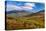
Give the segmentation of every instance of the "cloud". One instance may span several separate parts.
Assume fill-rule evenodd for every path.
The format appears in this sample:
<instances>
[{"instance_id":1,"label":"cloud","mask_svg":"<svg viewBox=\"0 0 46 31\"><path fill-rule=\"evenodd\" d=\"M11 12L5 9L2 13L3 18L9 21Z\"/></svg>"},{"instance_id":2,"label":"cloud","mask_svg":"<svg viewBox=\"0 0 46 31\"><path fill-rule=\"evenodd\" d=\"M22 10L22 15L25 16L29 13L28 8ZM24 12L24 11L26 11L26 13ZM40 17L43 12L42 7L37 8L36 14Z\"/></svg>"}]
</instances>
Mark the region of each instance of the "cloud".
<instances>
[{"instance_id":1,"label":"cloud","mask_svg":"<svg viewBox=\"0 0 46 31\"><path fill-rule=\"evenodd\" d=\"M14 10L20 10L18 11L25 10L32 10L34 8L31 8L35 6L35 4L33 3L25 3L24 6L19 6L15 5L7 4L7 9L5 10L9 11Z\"/></svg>"},{"instance_id":2,"label":"cloud","mask_svg":"<svg viewBox=\"0 0 46 31\"><path fill-rule=\"evenodd\" d=\"M34 7L35 5L35 3L27 3L23 4L26 6L30 6Z\"/></svg>"},{"instance_id":3,"label":"cloud","mask_svg":"<svg viewBox=\"0 0 46 31\"><path fill-rule=\"evenodd\" d=\"M11 4L7 5L7 10L6 8L7 11L16 10L22 10L22 8L18 6L14 5L9 5Z\"/></svg>"},{"instance_id":4,"label":"cloud","mask_svg":"<svg viewBox=\"0 0 46 31\"><path fill-rule=\"evenodd\" d=\"M21 7L25 10L32 10L33 8L34 6L35 8L35 4L33 3L25 3L23 7Z\"/></svg>"}]
</instances>

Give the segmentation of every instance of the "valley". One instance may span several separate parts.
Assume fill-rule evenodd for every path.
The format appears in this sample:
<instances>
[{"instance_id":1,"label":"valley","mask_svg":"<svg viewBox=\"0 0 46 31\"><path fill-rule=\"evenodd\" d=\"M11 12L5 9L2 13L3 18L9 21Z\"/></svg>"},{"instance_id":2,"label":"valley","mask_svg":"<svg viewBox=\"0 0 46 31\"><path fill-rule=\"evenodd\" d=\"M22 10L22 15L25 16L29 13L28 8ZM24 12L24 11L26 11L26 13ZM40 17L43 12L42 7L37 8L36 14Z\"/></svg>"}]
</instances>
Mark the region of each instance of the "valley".
<instances>
[{"instance_id":1,"label":"valley","mask_svg":"<svg viewBox=\"0 0 46 31\"><path fill-rule=\"evenodd\" d=\"M44 28L45 27L44 24L45 20L44 19L44 12L43 11L41 12L35 13L30 15L24 16L20 16L18 17L14 16L15 14L14 15L12 14L11 16L7 16L6 21L6 25L7 23L6 28L7 30L11 30L24 29L33 29L40 28ZM12 18L12 16L13 16L13 17Z\"/></svg>"}]
</instances>

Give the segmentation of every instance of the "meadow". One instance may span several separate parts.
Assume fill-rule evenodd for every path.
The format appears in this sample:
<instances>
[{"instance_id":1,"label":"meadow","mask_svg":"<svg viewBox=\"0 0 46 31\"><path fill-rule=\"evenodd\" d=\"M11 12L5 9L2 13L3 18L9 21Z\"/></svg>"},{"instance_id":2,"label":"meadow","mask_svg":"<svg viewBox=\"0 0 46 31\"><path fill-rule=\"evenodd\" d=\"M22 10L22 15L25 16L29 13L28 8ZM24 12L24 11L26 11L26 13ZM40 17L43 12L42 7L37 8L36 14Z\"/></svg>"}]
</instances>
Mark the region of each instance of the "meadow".
<instances>
[{"instance_id":1,"label":"meadow","mask_svg":"<svg viewBox=\"0 0 46 31\"><path fill-rule=\"evenodd\" d=\"M8 30L12 30L25 29L35 29L44 28L45 27L44 24L44 15L42 14L35 14L37 15L29 16L16 17L7 16L6 21L7 25L6 23L6 29Z\"/></svg>"}]
</instances>

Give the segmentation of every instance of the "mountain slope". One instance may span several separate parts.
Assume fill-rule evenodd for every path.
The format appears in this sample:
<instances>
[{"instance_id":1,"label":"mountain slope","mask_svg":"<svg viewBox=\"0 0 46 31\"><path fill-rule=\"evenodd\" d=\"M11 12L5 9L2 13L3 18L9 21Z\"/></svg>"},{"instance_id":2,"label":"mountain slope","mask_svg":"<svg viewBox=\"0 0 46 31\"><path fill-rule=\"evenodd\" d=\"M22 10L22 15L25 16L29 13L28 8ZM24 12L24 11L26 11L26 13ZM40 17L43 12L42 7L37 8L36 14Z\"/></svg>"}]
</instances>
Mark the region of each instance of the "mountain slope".
<instances>
[{"instance_id":1,"label":"mountain slope","mask_svg":"<svg viewBox=\"0 0 46 31\"><path fill-rule=\"evenodd\" d=\"M25 11L25 10L20 11L16 10L11 10L13 11L8 11L7 13L8 17L9 15L12 16L10 15L17 16L26 16L33 13L33 12L30 13Z\"/></svg>"},{"instance_id":2,"label":"mountain slope","mask_svg":"<svg viewBox=\"0 0 46 31\"><path fill-rule=\"evenodd\" d=\"M10 30L15 29L33 29L36 28L34 29L39 28L44 28L45 27L44 24L45 26L44 21L45 21L44 18L44 12L43 11L39 11L39 12L32 14L32 17L31 15L19 17L14 18L14 17L7 16L7 27L6 28Z\"/></svg>"},{"instance_id":3,"label":"mountain slope","mask_svg":"<svg viewBox=\"0 0 46 31\"><path fill-rule=\"evenodd\" d=\"M44 17L44 12L46 11L42 10L41 11L34 13L33 13L29 15L26 16L32 16L43 15Z\"/></svg>"}]
</instances>

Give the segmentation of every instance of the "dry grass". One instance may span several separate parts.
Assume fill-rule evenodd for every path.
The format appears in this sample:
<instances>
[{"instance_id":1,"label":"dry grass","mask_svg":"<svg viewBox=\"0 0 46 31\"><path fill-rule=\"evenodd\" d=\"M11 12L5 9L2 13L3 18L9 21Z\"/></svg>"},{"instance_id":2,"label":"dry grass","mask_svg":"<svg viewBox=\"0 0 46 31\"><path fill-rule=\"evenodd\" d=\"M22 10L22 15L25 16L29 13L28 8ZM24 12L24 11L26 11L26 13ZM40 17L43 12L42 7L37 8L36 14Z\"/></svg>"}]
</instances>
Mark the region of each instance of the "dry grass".
<instances>
[{"instance_id":1,"label":"dry grass","mask_svg":"<svg viewBox=\"0 0 46 31\"><path fill-rule=\"evenodd\" d=\"M11 30L12 28L12 30L19 29L29 29L40 28L44 28L44 16L40 15L42 16L36 16L24 17L15 17L17 18L11 17L7 17L7 22L6 20L7 25L7 27L6 25L7 30Z\"/></svg>"}]
</instances>

